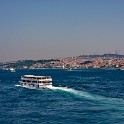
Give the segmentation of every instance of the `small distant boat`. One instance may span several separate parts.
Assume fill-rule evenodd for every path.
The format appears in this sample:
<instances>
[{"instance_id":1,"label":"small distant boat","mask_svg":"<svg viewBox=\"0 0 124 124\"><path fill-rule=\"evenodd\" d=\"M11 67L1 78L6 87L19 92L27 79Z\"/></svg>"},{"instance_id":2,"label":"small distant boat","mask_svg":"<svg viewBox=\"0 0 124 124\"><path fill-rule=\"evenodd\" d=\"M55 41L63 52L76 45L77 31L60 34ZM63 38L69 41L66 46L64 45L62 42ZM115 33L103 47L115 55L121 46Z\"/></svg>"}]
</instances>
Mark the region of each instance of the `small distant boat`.
<instances>
[{"instance_id":1,"label":"small distant boat","mask_svg":"<svg viewBox=\"0 0 124 124\"><path fill-rule=\"evenodd\" d=\"M15 69L14 68L10 68L11 73L12 72L15 72Z\"/></svg>"},{"instance_id":2,"label":"small distant boat","mask_svg":"<svg viewBox=\"0 0 124 124\"><path fill-rule=\"evenodd\" d=\"M20 81L19 81L21 86L23 87L30 88L36 88L49 89L49 87L52 87L52 80L51 76L41 76L29 75L25 75L23 76L22 76Z\"/></svg>"},{"instance_id":3,"label":"small distant boat","mask_svg":"<svg viewBox=\"0 0 124 124\"><path fill-rule=\"evenodd\" d=\"M64 66L63 64L62 69L71 71L73 69L70 67L65 67L65 64Z\"/></svg>"}]
</instances>

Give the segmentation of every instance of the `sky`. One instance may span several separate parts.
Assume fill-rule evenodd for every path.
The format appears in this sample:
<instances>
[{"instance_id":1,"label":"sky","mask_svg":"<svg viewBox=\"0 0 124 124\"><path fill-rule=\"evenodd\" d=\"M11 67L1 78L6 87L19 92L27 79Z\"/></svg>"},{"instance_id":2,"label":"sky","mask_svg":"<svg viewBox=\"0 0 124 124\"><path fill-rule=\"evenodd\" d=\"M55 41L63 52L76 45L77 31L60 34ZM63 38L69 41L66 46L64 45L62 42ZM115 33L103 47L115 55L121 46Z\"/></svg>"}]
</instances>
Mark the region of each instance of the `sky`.
<instances>
[{"instance_id":1,"label":"sky","mask_svg":"<svg viewBox=\"0 0 124 124\"><path fill-rule=\"evenodd\" d=\"M19 60L32 59L36 60L41 59L63 58L65 57L82 55L87 54L94 54L115 53L116 50L119 54L124 54L124 0L0 0L0 62L5 61L15 61Z\"/></svg>"}]
</instances>

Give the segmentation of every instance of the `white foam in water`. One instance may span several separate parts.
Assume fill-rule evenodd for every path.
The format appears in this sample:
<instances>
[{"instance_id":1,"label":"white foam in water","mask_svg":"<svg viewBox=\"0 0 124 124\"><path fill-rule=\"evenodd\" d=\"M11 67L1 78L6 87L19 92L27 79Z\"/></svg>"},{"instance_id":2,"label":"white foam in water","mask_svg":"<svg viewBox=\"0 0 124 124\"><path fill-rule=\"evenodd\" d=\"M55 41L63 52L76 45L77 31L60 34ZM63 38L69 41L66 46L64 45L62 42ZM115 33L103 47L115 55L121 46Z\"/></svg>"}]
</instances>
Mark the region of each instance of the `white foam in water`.
<instances>
[{"instance_id":1,"label":"white foam in water","mask_svg":"<svg viewBox=\"0 0 124 124\"><path fill-rule=\"evenodd\" d=\"M124 110L124 105L123 107L124 103L124 100L119 98L109 98L102 96L88 93L88 92L83 91L79 91L71 88L65 87L59 87L51 86L47 86L47 88L53 90L57 90L69 93L77 97L82 99L83 98L84 98L88 100L96 101L100 104L98 105L103 105L104 107L104 105L110 108L113 108L119 110L123 112ZM14 86L21 87L21 85L20 85L16 85ZM23 87L26 88L31 89L33 88L27 87ZM36 87L35 89L37 89ZM40 90L39 88L38 90Z\"/></svg>"},{"instance_id":2,"label":"white foam in water","mask_svg":"<svg viewBox=\"0 0 124 124\"><path fill-rule=\"evenodd\" d=\"M22 85L15 85L16 87L20 87Z\"/></svg>"},{"instance_id":3,"label":"white foam in water","mask_svg":"<svg viewBox=\"0 0 124 124\"><path fill-rule=\"evenodd\" d=\"M110 98L106 97L93 94L87 93L89 92L75 90L71 88L65 87L61 87L49 86L48 88L52 90L60 90L65 92L72 93L72 94L86 99L91 100L98 101L104 103L113 103L118 104L122 103L123 105L124 101L124 100L119 98Z\"/></svg>"},{"instance_id":4,"label":"white foam in water","mask_svg":"<svg viewBox=\"0 0 124 124\"><path fill-rule=\"evenodd\" d=\"M47 88L54 90L59 90L71 93L75 95L83 97L87 99L93 100L100 99L98 100L103 99L105 98L103 98L98 96L94 96L86 92L82 91L75 90L71 88L65 87L60 87L50 86Z\"/></svg>"},{"instance_id":5,"label":"white foam in water","mask_svg":"<svg viewBox=\"0 0 124 124\"><path fill-rule=\"evenodd\" d=\"M88 92L83 91L79 91L71 88L65 87L59 87L51 86L47 86L48 89L54 90L58 90L70 93L76 96L84 98L90 100L98 101L104 103L111 103L120 104L120 103L124 104L124 100L123 99L115 98L109 98L97 95L88 93ZM27 87L23 87L26 88L32 89L34 88ZM14 86L21 87L21 85L20 85L16 85Z\"/></svg>"}]
</instances>

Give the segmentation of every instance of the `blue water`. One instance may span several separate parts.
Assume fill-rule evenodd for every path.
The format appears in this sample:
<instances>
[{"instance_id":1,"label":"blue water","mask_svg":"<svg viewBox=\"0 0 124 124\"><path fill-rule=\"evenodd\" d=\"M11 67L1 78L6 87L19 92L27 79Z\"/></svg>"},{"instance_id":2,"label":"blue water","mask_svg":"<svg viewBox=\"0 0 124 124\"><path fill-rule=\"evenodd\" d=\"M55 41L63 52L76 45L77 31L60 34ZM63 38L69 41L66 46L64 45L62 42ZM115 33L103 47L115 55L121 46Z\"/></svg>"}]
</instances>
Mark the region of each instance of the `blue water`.
<instances>
[{"instance_id":1,"label":"blue water","mask_svg":"<svg viewBox=\"0 0 124 124\"><path fill-rule=\"evenodd\" d=\"M69 71L53 69L42 69L40 70L18 70L14 73L7 71L0 70L0 124L67 124L65 123L72 124L124 124L124 71L118 70L111 70L89 69L75 70ZM20 87L14 86L19 84L20 77L25 74L42 75L51 75L53 79L54 89L44 90L28 89Z\"/></svg>"}]
</instances>

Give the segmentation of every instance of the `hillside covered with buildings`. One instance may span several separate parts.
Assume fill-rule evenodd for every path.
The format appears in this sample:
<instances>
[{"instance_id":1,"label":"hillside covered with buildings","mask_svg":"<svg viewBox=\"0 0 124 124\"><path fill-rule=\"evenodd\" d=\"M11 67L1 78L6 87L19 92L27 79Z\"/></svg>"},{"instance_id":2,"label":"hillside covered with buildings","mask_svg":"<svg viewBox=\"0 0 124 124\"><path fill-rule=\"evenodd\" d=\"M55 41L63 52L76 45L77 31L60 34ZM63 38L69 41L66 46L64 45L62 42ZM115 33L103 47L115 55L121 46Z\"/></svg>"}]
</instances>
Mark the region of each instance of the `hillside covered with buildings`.
<instances>
[{"instance_id":1,"label":"hillside covered with buildings","mask_svg":"<svg viewBox=\"0 0 124 124\"><path fill-rule=\"evenodd\" d=\"M41 60L21 60L12 62L8 62L0 63L0 68L3 69L15 68L18 69L30 69L47 68L56 68L69 69L86 68L111 68L124 69L124 55L112 54L105 54L103 55L82 55L75 57L59 58L55 59Z\"/></svg>"}]
</instances>

